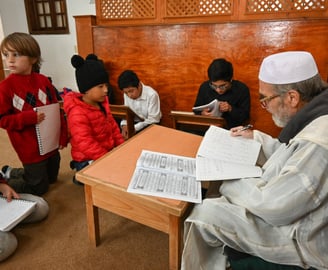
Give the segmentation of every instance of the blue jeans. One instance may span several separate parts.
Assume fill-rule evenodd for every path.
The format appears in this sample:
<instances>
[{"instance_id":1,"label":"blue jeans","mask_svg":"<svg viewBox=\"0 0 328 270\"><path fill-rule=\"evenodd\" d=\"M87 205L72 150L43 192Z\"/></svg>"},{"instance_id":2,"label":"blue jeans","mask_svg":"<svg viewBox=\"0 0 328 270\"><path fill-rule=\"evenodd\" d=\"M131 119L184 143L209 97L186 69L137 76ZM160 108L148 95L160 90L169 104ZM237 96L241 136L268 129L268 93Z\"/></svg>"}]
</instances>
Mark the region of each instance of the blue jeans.
<instances>
[{"instance_id":1,"label":"blue jeans","mask_svg":"<svg viewBox=\"0 0 328 270\"><path fill-rule=\"evenodd\" d=\"M85 167L92 163L93 161L93 160L78 162L73 160L70 162L70 166L71 168L77 170L75 171L79 171L81 170Z\"/></svg>"}]
</instances>

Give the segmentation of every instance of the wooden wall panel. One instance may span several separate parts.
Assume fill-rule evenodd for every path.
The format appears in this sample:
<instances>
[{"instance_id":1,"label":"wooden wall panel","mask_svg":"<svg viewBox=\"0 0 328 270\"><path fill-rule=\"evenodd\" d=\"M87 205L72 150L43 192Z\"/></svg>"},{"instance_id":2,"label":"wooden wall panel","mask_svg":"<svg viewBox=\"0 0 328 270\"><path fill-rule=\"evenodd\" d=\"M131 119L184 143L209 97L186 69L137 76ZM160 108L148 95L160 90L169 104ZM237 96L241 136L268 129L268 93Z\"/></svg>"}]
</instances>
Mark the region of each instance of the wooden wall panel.
<instances>
[{"instance_id":1,"label":"wooden wall panel","mask_svg":"<svg viewBox=\"0 0 328 270\"><path fill-rule=\"evenodd\" d=\"M258 101L258 81L257 77L260 64L263 58L270 54L287 50L307 50L313 54L318 64L319 70L323 78L327 78L328 70L328 20L277 21L210 24L163 25L157 26L123 26L93 27L94 51L105 63L110 73L110 81L115 91L115 104L123 103L122 93L117 87L117 77L124 69L134 69L144 83L152 86L159 92L163 115L162 124L171 127L170 110L191 110L200 84L207 79L207 67L214 58L223 57L232 62L234 66L234 78L243 81L251 88L251 122L258 129L275 136L279 133L279 129L275 127L271 119L271 115L261 108Z\"/></svg>"},{"instance_id":2,"label":"wooden wall panel","mask_svg":"<svg viewBox=\"0 0 328 270\"><path fill-rule=\"evenodd\" d=\"M83 16L74 16L74 19L79 22L77 23L76 24L76 34L77 42L78 46L77 51L82 57L86 57L90 52L93 52L93 44L94 44L93 40L93 36L92 27L96 24L96 20L95 16L85 15L81 15Z\"/></svg>"}]
</instances>

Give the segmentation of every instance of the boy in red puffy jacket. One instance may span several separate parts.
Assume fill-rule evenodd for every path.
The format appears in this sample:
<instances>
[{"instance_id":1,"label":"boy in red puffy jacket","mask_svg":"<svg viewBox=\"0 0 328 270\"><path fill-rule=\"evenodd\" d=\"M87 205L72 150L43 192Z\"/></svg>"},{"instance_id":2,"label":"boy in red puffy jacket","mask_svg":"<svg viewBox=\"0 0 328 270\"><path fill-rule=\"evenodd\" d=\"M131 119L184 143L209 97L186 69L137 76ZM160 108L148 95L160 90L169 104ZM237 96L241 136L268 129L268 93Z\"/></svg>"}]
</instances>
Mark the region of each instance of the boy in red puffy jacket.
<instances>
[{"instance_id":1,"label":"boy in red puffy jacket","mask_svg":"<svg viewBox=\"0 0 328 270\"><path fill-rule=\"evenodd\" d=\"M67 116L68 126L70 133L71 153L73 160L70 166L78 171L114 148L124 142L118 126L110 111L107 95L108 89L109 77L107 72L104 67L103 63L93 54L89 54L85 60L79 55L74 55L71 59L71 63L76 70L75 72L76 80L80 93L74 92L67 93L64 97L64 110ZM78 183L74 178L73 182Z\"/></svg>"}]
</instances>

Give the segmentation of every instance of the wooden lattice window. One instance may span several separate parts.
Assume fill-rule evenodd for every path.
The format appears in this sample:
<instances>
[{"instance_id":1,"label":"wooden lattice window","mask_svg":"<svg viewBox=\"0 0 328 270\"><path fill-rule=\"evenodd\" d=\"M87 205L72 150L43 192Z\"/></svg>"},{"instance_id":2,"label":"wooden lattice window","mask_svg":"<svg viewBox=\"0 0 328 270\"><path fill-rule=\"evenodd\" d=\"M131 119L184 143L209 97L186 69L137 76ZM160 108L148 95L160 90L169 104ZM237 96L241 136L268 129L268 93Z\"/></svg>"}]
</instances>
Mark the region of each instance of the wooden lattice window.
<instances>
[{"instance_id":1,"label":"wooden lattice window","mask_svg":"<svg viewBox=\"0 0 328 270\"><path fill-rule=\"evenodd\" d=\"M211 23L255 20L281 20L291 18L327 18L328 12L328 0L96 0L97 25L139 25L162 24L187 23Z\"/></svg>"},{"instance_id":2,"label":"wooden lattice window","mask_svg":"<svg viewBox=\"0 0 328 270\"><path fill-rule=\"evenodd\" d=\"M64 34L69 32L68 25L66 4L66 0L25 0L25 5L28 24L29 28L29 32L32 34Z\"/></svg>"},{"instance_id":3,"label":"wooden lattice window","mask_svg":"<svg viewBox=\"0 0 328 270\"><path fill-rule=\"evenodd\" d=\"M247 13L250 14L268 13L287 12L304 12L319 11L323 11L327 9L327 0L247 0Z\"/></svg>"},{"instance_id":4,"label":"wooden lattice window","mask_svg":"<svg viewBox=\"0 0 328 270\"><path fill-rule=\"evenodd\" d=\"M136 19L155 18L155 0L101 0L100 5L101 15L102 19L109 19L107 20L116 19Z\"/></svg>"},{"instance_id":5,"label":"wooden lattice window","mask_svg":"<svg viewBox=\"0 0 328 270\"><path fill-rule=\"evenodd\" d=\"M232 0L167 0L166 9L166 17L173 17L202 16L209 16L228 15L232 15Z\"/></svg>"}]
</instances>

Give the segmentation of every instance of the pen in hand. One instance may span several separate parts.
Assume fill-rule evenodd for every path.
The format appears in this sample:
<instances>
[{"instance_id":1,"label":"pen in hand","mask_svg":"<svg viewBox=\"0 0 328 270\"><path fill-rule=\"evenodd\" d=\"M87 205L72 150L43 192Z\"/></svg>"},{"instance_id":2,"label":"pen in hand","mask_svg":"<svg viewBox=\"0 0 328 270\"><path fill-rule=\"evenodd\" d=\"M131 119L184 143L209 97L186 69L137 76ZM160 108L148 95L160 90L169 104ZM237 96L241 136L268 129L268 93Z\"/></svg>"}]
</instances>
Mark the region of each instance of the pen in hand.
<instances>
[{"instance_id":1,"label":"pen in hand","mask_svg":"<svg viewBox=\"0 0 328 270\"><path fill-rule=\"evenodd\" d=\"M253 125L249 124L245 126L238 130L238 132L244 131L253 127Z\"/></svg>"}]
</instances>

